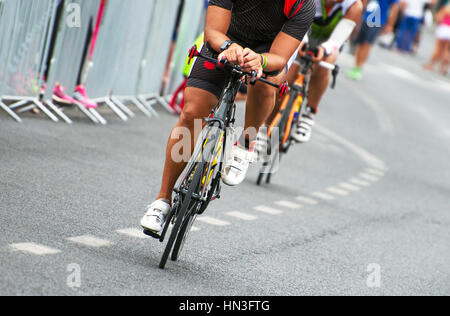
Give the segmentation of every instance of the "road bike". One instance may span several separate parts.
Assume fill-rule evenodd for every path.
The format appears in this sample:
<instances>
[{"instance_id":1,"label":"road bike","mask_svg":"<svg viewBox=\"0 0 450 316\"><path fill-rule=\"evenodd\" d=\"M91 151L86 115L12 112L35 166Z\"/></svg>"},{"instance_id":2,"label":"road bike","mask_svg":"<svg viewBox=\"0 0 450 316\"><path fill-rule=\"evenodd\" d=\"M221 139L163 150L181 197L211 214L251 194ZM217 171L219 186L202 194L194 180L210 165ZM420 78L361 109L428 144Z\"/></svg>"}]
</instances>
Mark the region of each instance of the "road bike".
<instances>
[{"instance_id":1,"label":"road bike","mask_svg":"<svg viewBox=\"0 0 450 316\"><path fill-rule=\"evenodd\" d=\"M195 45L189 52L189 64L196 57L214 64L216 68L229 73L229 78L218 102L206 120L206 126L203 130L188 164L178 181L174 190L173 206L166 223L160 236L155 236L152 232L146 231L145 233L163 242L170 227L172 225L170 236L166 245L159 267L164 270L169 255L172 261L177 261L194 222L198 216L204 213L210 202L220 198L221 190L221 173L226 155L226 147L229 143L235 122L236 107L235 99L241 85L246 79L252 85L259 81L276 88L282 93L288 91L287 82L280 85L267 81L267 77L275 74L266 74L265 78L257 79L257 72L248 73L243 71L239 66L234 66L225 59L219 61L213 58L206 56L198 51Z\"/></svg>"},{"instance_id":2,"label":"road bike","mask_svg":"<svg viewBox=\"0 0 450 316\"><path fill-rule=\"evenodd\" d=\"M318 53L317 49L307 50L305 57L301 57L301 69L295 82L288 92L282 100L279 111L271 123L267 128L265 134L262 138L265 143L263 146L259 146L262 153L258 154L262 164L259 175L257 179L257 185L262 185L265 176L265 183L270 184L272 176L277 172L279 162L282 156L287 154L292 145L296 143L291 134L292 129L298 122L302 114L305 107L305 101L307 98L308 87L311 73L315 64L313 59ZM328 69L332 72L333 81L331 87L335 88L337 78L340 69L339 66L328 63L322 61L318 63L318 66Z\"/></svg>"}]
</instances>

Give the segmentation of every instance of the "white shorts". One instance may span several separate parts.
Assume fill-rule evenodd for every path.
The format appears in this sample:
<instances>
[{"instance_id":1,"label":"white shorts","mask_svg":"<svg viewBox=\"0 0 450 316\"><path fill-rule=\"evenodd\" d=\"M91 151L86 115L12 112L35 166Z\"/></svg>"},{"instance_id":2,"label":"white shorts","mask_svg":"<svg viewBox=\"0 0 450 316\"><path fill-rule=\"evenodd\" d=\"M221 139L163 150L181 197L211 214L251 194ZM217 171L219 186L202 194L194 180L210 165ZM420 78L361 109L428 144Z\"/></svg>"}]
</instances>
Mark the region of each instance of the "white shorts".
<instances>
[{"instance_id":1,"label":"white shorts","mask_svg":"<svg viewBox=\"0 0 450 316\"><path fill-rule=\"evenodd\" d=\"M450 41L450 26L448 25L439 25L436 31L436 37L440 40L445 40Z\"/></svg>"}]
</instances>

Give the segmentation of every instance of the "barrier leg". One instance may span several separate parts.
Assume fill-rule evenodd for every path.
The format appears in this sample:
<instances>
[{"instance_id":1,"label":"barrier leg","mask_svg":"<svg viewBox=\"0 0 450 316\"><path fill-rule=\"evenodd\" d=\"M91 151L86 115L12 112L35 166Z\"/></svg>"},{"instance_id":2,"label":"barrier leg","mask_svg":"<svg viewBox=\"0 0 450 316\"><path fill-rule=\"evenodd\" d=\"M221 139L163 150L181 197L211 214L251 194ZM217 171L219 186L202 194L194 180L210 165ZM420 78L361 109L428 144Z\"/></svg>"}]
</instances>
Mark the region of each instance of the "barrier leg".
<instances>
[{"instance_id":1,"label":"barrier leg","mask_svg":"<svg viewBox=\"0 0 450 316\"><path fill-rule=\"evenodd\" d=\"M96 118L101 125L107 125L107 121L94 109L89 109L88 111Z\"/></svg>"},{"instance_id":2,"label":"barrier leg","mask_svg":"<svg viewBox=\"0 0 450 316\"><path fill-rule=\"evenodd\" d=\"M87 116L90 120L96 124L100 123L99 122L99 120L92 114L88 111L88 109L80 103L76 101L75 100L75 104L80 111Z\"/></svg>"},{"instance_id":3,"label":"barrier leg","mask_svg":"<svg viewBox=\"0 0 450 316\"><path fill-rule=\"evenodd\" d=\"M112 102L109 98L106 98L104 101L107 106L111 108L112 111L124 121L128 121L128 117Z\"/></svg>"},{"instance_id":4,"label":"barrier leg","mask_svg":"<svg viewBox=\"0 0 450 316\"><path fill-rule=\"evenodd\" d=\"M111 97L111 101L115 103L122 111L130 117L135 117L135 114L120 100L116 97Z\"/></svg>"},{"instance_id":5,"label":"barrier leg","mask_svg":"<svg viewBox=\"0 0 450 316\"><path fill-rule=\"evenodd\" d=\"M52 120L55 122L59 122L59 120L52 112L47 109L43 103L38 100L33 100L33 103L45 114Z\"/></svg>"},{"instance_id":6,"label":"barrier leg","mask_svg":"<svg viewBox=\"0 0 450 316\"><path fill-rule=\"evenodd\" d=\"M139 101L146 106L147 110L153 115L157 117L159 116L157 112L154 110L153 105L157 102L153 103L154 100L148 101L143 97L138 97Z\"/></svg>"},{"instance_id":7,"label":"barrier leg","mask_svg":"<svg viewBox=\"0 0 450 316\"><path fill-rule=\"evenodd\" d=\"M150 112L146 105L146 104L139 99L133 96L132 101L138 108L139 109L148 117L152 117L153 116L151 110Z\"/></svg>"},{"instance_id":8,"label":"barrier leg","mask_svg":"<svg viewBox=\"0 0 450 316\"><path fill-rule=\"evenodd\" d=\"M52 110L61 118L68 124L73 124L73 121L58 107L52 102L54 101L48 100L46 103L50 108Z\"/></svg>"},{"instance_id":9,"label":"barrier leg","mask_svg":"<svg viewBox=\"0 0 450 316\"><path fill-rule=\"evenodd\" d=\"M9 115L17 121L17 122L22 123L22 119L13 111L5 104L0 100L0 107L6 111Z\"/></svg>"}]
</instances>

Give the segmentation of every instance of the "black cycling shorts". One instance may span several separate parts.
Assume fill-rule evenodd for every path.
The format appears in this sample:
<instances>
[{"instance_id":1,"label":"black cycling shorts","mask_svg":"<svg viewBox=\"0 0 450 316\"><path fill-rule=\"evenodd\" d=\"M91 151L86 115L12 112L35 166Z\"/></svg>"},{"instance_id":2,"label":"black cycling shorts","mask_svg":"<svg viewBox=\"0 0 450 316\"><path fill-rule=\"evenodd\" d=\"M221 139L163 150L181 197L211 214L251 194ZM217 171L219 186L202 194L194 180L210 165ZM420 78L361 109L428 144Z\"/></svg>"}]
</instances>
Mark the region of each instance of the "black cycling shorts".
<instances>
[{"instance_id":1,"label":"black cycling shorts","mask_svg":"<svg viewBox=\"0 0 450 316\"><path fill-rule=\"evenodd\" d=\"M216 69L215 65L201 58L197 58L188 78L187 87L195 87L209 92L215 95L219 99L224 88L228 80L228 73L225 71ZM219 54L220 53L215 52L208 48L206 44L201 49L201 54L217 59ZM259 46L254 51L261 54L270 52L271 44L272 43Z\"/></svg>"}]
</instances>

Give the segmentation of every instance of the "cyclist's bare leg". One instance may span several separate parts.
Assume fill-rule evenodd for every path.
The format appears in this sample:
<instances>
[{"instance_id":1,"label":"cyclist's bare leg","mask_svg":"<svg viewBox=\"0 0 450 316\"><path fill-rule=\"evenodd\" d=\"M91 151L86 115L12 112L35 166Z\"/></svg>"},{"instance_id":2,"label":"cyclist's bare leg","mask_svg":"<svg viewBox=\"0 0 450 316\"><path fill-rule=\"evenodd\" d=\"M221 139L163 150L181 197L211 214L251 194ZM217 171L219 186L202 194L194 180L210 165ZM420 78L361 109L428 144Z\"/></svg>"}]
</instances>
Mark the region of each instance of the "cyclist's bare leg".
<instances>
[{"instance_id":1,"label":"cyclist's bare leg","mask_svg":"<svg viewBox=\"0 0 450 316\"><path fill-rule=\"evenodd\" d=\"M264 124L274 110L275 104L277 97L277 89L269 86L261 82L257 82L254 86L249 85L248 90L248 94L246 110L245 125L245 130L251 133L247 135L251 141L256 139L256 135L251 132L258 132L259 128ZM283 70L281 74L275 77L271 77L269 80L280 85L286 78L286 74Z\"/></svg>"},{"instance_id":2,"label":"cyclist's bare leg","mask_svg":"<svg viewBox=\"0 0 450 316\"><path fill-rule=\"evenodd\" d=\"M360 68L362 68L367 61L371 52L372 44L368 43L364 43L357 46L356 51L356 66Z\"/></svg>"},{"instance_id":3,"label":"cyclist's bare leg","mask_svg":"<svg viewBox=\"0 0 450 316\"><path fill-rule=\"evenodd\" d=\"M184 150L188 149L190 150L189 154L176 150L176 154L186 157L190 157L196 142L198 135L194 135L195 120L207 118L213 107L217 104L218 100L216 96L204 90L192 87L187 87L185 91L185 106L181 115L177 123L173 129L167 145L166 157L162 180L161 188L157 199L166 199L171 201L172 197L172 192L176 182L186 166L189 159L184 159L180 162L172 156L172 151L175 145L179 144L180 141L188 141L183 139L180 140L177 136L177 131L183 132L183 129L190 132L190 145L183 146Z\"/></svg>"},{"instance_id":4,"label":"cyclist's bare leg","mask_svg":"<svg viewBox=\"0 0 450 316\"><path fill-rule=\"evenodd\" d=\"M317 111L320 101L325 93L328 87L330 76L329 70L325 68L315 65L311 76L309 88L308 101L308 105L315 111ZM338 55L339 54L335 54L327 57L323 60L328 63L333 64L337 61Z\"/></svg>"}]
</instances>

